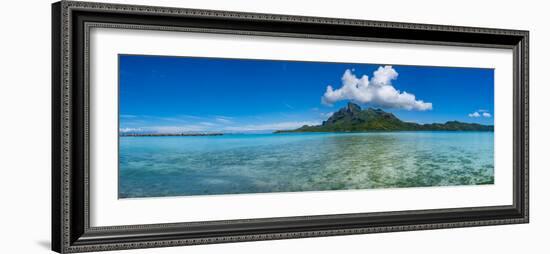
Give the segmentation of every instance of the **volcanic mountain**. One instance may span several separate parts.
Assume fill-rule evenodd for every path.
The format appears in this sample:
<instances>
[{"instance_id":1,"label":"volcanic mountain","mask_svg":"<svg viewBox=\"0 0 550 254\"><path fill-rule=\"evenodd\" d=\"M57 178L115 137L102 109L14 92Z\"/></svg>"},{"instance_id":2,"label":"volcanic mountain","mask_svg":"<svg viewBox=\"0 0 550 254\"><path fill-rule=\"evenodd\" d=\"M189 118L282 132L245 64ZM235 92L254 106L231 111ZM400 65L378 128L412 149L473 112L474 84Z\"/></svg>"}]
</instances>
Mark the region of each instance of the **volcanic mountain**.
<instances>
[{"instance_id":1,"label":"volcanic mountain","mask_svg":"<svg viewBox=\"0 0 550 254\"><path fill-rule=\"evenodd\" d=\"M449 121L445 123L420 124L411 122L404 122L391 113L386 112L381 109L370 108L363 110L359 105L349 102L346 107L342 108L336 112L320 125L312 126L306 125L294 130L279 130L274 133L303 132L356 132L379 131L494 131L494 125L484 125L473 123L467 123L456 121Z\"/></svg>"}]
</instances>

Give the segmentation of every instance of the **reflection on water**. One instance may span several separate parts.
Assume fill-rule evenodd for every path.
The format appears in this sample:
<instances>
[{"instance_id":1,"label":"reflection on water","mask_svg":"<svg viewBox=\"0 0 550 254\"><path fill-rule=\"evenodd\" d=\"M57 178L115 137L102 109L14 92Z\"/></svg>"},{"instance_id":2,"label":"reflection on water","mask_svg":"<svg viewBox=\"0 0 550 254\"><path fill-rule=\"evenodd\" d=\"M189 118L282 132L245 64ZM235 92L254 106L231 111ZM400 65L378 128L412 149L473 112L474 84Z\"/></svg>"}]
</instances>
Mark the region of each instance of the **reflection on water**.
<instances>
[{"instance_id":1,"label":"reflection on water","mask_svg":"<svg viewBox=\"0 0 550 254\"><path fill-rule=\"evenodd\" d=\"M490 184L494 181L493 132L393 132L389 133L325 133L234 135L202 137L121 137L119 156L119 194L120 198L133 197L149 197L216 194L258 193L358 189Z\"/></svg>"}]
</instances>

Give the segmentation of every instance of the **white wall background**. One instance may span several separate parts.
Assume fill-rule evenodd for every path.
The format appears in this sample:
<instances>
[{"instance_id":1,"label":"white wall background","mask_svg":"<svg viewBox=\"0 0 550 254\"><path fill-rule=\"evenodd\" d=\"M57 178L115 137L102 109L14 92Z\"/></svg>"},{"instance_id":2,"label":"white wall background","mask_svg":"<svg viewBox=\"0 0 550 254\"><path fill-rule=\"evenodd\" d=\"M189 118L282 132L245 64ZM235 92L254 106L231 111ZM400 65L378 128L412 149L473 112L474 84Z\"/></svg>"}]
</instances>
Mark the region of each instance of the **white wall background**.
<instances>
[{"instance_id":1,"label":"white wall background","mask_svg":"<svg viewBox=\"0 0 550 254\"><path fill-rule=\"evenodd\" d=\"M531 224L362 235L227 244L126 251L121 253L270 253L335 253L347 251L358 252L383 253L507 253L511 252L544 253L550 249L547 244L550 221L550 203L546 195L550 193L549 177L550 157L546 143L550 141L550 122L547 112L550 106L547 96L550 92L550 81L544 70L550 66L550 33L547 25L549 5L542 1L488 1L470 0L454 1L420 0L411 1L403 0L381 1L343 0L334 1L278 0L255 1L239 0L190 0L186 1L168 0L118 0L113 2L241 11L364 19L502 28L525 29L531 31L531 147ZM50 1L29 0L25 1L7 1L2 4L0 52L0 200L1 204L0 215L0 253L48 253L50 241L50 22Z\"/></svg>"}]
</instances>

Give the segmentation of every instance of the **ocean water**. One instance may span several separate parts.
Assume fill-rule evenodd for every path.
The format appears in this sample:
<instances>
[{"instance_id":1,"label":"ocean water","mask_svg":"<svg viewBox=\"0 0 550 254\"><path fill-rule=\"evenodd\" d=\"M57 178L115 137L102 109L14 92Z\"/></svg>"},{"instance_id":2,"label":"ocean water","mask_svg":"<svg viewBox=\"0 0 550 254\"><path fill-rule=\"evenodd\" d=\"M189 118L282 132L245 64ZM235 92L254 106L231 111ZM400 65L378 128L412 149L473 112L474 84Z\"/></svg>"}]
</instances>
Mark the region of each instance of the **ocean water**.
<instances>
[{"instance_id":1,"label":"ocean water","mask_svg":"<svg viewBox=\"0 0 550 254\"><path fill-rule=\"evenodd\" d=\"M241 134L217 136L143 137L120 137L119 152L119 198L181 196L192 195L255 193L390 188L492 184L494 180L494 137L492 132L379 132L373 133L304 133L282 134Z\"/></svg>"}]
</instances>

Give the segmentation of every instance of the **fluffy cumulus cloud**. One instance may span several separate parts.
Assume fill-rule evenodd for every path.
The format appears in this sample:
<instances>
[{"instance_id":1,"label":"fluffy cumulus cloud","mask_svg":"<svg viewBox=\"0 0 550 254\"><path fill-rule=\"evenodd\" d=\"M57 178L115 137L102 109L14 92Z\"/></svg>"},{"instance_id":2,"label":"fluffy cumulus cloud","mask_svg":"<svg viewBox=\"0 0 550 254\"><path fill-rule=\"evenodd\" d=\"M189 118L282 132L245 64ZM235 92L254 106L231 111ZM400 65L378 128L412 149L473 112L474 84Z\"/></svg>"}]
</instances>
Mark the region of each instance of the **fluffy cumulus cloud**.
<instances>
[{"instance_id":1,"label":"fluffy cumulus cloud","mask_svg":"<svg viewBox=\"0 0 550 254\"><path fill-rule=\"evenodd\" d=\"M479 112L476 111L476 112L468 114L469 118L470 117L476 118L481 116Z\"/></svg>"},{"instance_id":2,"label":"fluffy cumulus cloud","mask_svg":"<svg viewBox=\"0 0 550 254\"><path fill-rule=\"evenodd\" d=\"M478 118L480 117L489 118L493 116L486 110L480 109L472 113L469 113L468 116L472 118Z\"/></svg>"},{"instance_id":3,"label":"fluffy cumulus cloud","mask_svg":"<svg viewBox=\"0 0 550 254\"><path fill-rule=\"evenodd\" d=\"M347 69L342 76L342 87L336 89L329 85L326 90L322 98L322 102L327 105L331 105L336 102L344 100L349 100L363 104L370 103L381 107L423 111L432 109L432 103L426 102L422 100L417 100L414 94L399 91L392 85L392 81L397 79L399 73L390 66L380 66L373 74L372 79L365 75L361 76L360 78L355 75L352 70Z\"/></svg>"}]
</instances>

